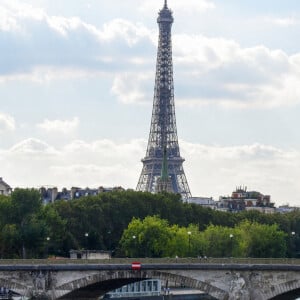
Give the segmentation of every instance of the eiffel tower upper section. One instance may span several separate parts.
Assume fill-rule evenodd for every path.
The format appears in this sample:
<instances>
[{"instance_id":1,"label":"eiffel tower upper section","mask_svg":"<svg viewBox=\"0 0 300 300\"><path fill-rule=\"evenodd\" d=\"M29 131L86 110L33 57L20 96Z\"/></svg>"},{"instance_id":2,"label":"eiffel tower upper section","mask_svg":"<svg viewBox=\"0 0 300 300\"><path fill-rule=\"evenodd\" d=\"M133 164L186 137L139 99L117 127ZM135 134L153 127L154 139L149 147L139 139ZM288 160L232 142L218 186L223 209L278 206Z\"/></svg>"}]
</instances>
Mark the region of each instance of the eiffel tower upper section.
<instances>
[{"instance_id":1,"label":"eiffel tower upper section","mask_svg":"<svg viewBox=\"0 0 300 300\"><path fill-rule=\"evenodd\" d=\"M171 28L174 20L172 13L167 4L167 0L165 0L164 8L159 11L159 15L157 20L159 27L159 37L157 57L155 85L151 125L147 149L146 156L142 161L143 167L136 190L143 191L155 192L157 181L161 174L165 148L167 153L168 175L171 179L172 183L172 190L176 193L181 194L183 201L192 196L190 191L182 165L184 160L180 155L177 133L175 112L173 74L172 49Z\"/></svg>"}]
</instances>

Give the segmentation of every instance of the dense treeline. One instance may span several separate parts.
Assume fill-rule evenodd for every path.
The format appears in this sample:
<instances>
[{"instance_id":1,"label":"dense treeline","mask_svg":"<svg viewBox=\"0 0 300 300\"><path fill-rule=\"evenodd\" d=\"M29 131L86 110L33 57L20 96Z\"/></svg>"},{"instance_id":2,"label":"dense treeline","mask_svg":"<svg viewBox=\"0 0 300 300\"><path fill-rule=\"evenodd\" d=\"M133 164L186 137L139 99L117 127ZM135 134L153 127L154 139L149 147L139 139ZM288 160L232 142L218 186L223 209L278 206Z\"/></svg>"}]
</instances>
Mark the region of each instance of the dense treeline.
<instances>
[{"instance_id":1,"label":"dense treeline","mask_svg":"<svg viewBox=\"0 0 300 300\"><path fill-rule=\"evenodd\" d=\"M227 237L230 230L236 237L240 236L235 231L241 226L247 224L266 225L263 229L258 228L264 232L269 229L284 232L285 249L268 256L295 256L299 248L300 216L299 212L284 214L267 215L252 211L235 214L216 211L191 204L182 203L178 195L168 194L154 194L131 191L106 193L70 201L58 201L53 204L42 205L39 193L33 190L16 189L10 197L0 196L0 257L4 258L19 257L44 257L48 254L53 255L68 256L70 249L93 249L110 250L117 256L136 254L128 252L121 240L124 232L128 227L133 218L143 220L148 216L155 216L167 222L170 227L175 225L183 232L192 231L188 228L195 228L200 232L205 232L209 229L215 228L215 232L227 232L224 236L224 246L227 250L217 255L228 255ZM265 256L262 250L258 252L250 252L249 255L260 256ZM196 250L191 253L184 253L181 255L199 255ZM236 256L242 255L236 250L229 253ZM153 253L141 253L140 255L153 255ZM162 251L160 255L168 255ZM296 235L290 235L293 231ZM268 227L273 225L277 227Z\"/></svg>"},{"instance_id":2,"label":"dense treeline","mask_svg":"<svg viewBox=\"0 0 300 300\"><path fill-rule=\"evenodd\" d=\"M204 230L200 231L197 225L190 225L187 227L181 227L177 225L169 225L168 221L155 216L149 216L143 220L137 219L133 219L123 234L120 244L125 254L131 257L140 257L144 256L157 257L204 257L208 256L213 257L284 257L287 251L286 238L286 234L275 225L265 225L245 220L231 228L222 226L210 225Z\"/></svg>"}]
</instances>

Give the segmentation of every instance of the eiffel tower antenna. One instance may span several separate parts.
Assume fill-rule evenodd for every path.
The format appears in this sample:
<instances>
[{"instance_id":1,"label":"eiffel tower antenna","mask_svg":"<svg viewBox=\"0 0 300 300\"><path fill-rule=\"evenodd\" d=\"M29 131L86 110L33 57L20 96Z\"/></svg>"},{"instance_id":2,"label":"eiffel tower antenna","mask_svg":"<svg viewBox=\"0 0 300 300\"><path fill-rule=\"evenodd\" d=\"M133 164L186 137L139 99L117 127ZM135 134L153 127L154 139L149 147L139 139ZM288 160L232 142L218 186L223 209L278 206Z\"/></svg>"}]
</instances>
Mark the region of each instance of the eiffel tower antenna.
<instances>
[{"instance_id":1,"label":"eiffel tower antenna","mask_svg":"<svg viewBox=\"0 0 300 300\"><path fill-rule=\"evenodd\" d=\"M157 54L156 72L154 94L152 116L146 156L142 159L143 165L142 171L137 186L137 191L146 191L154 193L161 189L157 187L161 181L161 177L169 178L170 184L169 188L172 192L180 194L183 200L190 198L191 194L183 168L184 159L180 155L177 133L174 97L173 73L171 28L174 20L172 12L167 6L167 0L165 0L163 9L160 10L157 21L159 26L159 38Z\"/></svg>"}]
</instances>

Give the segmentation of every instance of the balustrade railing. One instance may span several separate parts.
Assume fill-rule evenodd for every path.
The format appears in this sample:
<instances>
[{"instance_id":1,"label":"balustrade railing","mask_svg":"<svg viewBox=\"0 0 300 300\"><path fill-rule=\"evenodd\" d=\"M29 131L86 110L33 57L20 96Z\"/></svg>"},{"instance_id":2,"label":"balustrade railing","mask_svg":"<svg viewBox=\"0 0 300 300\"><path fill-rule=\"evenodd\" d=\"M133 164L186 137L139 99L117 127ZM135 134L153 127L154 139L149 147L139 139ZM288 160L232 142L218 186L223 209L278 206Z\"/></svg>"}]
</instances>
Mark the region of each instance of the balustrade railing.
<instances>
[{"instance_id":1,"label":"balustrade railing","mask_svg":"<svg viewBox=\"0 0 300 300\"><path fill-rule=\"evenodd\" d=\"M99 259L70 259L66 258L64 259L60 258L42 259L0 259L0 265L7 265L30 264L95 264L130 264L134 261L138 261L142 264L253 264L283 264L300 265L300 259L288 258L205 258L199 257L197 258L125 258Z\"/></svg>"}]
</instances>

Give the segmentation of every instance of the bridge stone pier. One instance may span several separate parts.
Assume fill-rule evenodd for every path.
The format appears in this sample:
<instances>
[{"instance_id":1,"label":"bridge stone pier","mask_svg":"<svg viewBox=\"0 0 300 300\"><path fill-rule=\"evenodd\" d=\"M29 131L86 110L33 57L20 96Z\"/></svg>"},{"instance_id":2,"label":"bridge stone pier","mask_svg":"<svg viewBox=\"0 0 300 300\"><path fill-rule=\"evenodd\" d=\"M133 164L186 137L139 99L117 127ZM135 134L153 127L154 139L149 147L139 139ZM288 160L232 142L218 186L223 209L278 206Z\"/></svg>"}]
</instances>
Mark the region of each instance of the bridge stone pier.
<instances>
[{"instance_id":1,"label":"bridge stone pier","mask_svg":"<svg viewBox=\"0 0 300 300\"><path fill-rule=\"evenodd\" d=\"M131 265L127 264L56 264L48 265L44 264L38 265L0 265L0 286L4 286L17 293L35 299L53 300L58 299L95 299L111 290L133 282L151 278L159 278L171 284L182 285L186 287L200 290L219 300L256 300L279 299L295 299L300 292L300 265L279 265L261 264L257 265L245 264L183 264L175 263L173 264L142 264L140 270L132 270Z\"/></svg>"}]
</instances>

